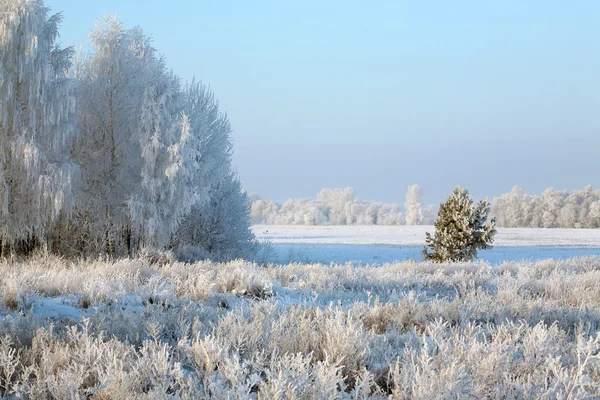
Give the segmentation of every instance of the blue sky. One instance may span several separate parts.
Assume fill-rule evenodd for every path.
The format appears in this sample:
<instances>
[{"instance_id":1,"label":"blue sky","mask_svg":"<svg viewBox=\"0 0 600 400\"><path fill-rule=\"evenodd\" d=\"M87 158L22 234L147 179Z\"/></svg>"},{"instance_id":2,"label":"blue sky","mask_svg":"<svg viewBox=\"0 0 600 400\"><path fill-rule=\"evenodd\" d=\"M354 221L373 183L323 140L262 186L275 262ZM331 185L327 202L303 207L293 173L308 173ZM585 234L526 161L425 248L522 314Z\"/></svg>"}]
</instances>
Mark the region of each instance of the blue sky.
<instances>
[{"instance_id":1,"label":"blue sky","mask_svg":"<svg viewBox=\"0 0 600 400\"><path fill-rule=\"evenodd\" d=\"M589 184L600 188L600 1L545 0L488 2L476 1L293 1L107 0L102 1L46 0L46 5L65 14L60 36L63 44L83 42L98 16L117 13L127 26L138 25L153 36L157 49L166 56L169 66L185 79L196 77L211 85L234 126L234 161L245 188L265 198L282 201L290 197L313 197L321 188L354 186L360 198L402 203L408 184L421 184L427 204L441 202L457 183L468 188L475 197L494 197L519 184L527 193L540 193L545 187L574 190Z\"/></svg>"}]
</instances>

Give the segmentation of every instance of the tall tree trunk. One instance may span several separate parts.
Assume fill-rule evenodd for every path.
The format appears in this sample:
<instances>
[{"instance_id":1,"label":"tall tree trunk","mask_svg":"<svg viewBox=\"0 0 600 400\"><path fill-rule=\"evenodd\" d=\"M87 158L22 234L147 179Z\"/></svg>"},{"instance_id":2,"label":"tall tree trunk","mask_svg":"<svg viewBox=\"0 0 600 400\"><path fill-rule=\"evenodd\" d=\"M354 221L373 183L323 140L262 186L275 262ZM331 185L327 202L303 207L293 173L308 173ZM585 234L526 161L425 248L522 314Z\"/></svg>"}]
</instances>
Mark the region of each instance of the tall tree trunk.
<instances>
[{"instance_id":1,"label":"tall tree trunk","mask_svg":"<svg viewBox=\"0 0 600 400\"><path fill-rule=\"evenodd\" d=\"M114 257L114 252L115 252L112 232L112 228L111 217L109 213L107 216L106 243L106 252L109 257L112 258Z\"/></svg>"},{"instance_id":2,"label":"tall tree trunk","mask_svg":"<svg viewBox=\"0 0 600 400\"><path fill-rule=\"evenodd\" d=\"M129 257L131 258L132 256L132 230L130 225L128 224L125 229L125 240Z\"/></svg>"},{"instance_id":3,"label":"tall tree trunk","mask_svg":"<svg viewBox=\"0 0 600 400\"><path fill-rule=\"evenodd\" d=\"M0 243L0 259L4 259L5 257L6 240L7 236L5 230L2 234L2 237Z\"/></svg>"}]
</instances>

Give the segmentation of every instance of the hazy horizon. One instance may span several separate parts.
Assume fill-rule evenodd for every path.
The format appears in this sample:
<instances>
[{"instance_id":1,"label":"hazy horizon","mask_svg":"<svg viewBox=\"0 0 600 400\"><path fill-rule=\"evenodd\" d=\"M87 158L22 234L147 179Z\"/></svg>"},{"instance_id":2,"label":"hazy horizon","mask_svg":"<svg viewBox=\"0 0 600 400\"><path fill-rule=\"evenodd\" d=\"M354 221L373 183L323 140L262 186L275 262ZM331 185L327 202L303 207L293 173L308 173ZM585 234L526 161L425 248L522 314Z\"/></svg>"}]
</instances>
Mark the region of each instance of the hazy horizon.
<instances>
[{"instance_id":1,"label":"hazy horizon","mask_svg":"<svg viewBox=\"0 0 600 400\"><path fill-rule=\"evenodd\" d=\"M548 187L571 190L590 185L599 187L600 120L597 116L600 105L600 53L599 2L585 1L574 3L557 1L508 2L492 4L471 1L415 3L385 1L374 3L333 1L325 4L313 0L294 5L272 1L236 2L234 8L222 2L171 1L132 1L75 2L68 0L46 0L53 12L65 11L60 33L62 44L81 43L96 20L105 13L117 13L127 26L138 25L154 37L155 48L167 58L169 66L186 80L196 77L212 86L234 129L234 163L246 190L271 200L314 197L321 189L352 186L360 199L402 203L408 184L418 183L423 189L425 204L439 204L457 183L469 189L474 197L495 197L518 185L527 193L538 194Z\"/></svg>"}]
</instances>

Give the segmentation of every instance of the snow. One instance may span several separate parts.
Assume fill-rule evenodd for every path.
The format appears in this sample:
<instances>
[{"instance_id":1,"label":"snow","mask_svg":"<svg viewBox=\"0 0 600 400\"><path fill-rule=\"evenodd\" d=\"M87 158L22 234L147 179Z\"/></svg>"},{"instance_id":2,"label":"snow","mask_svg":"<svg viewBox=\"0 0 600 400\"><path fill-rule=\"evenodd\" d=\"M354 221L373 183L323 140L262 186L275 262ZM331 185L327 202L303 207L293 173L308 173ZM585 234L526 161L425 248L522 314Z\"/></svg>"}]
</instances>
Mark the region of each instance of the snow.
<instances>
[{"instance_id":1,"label":"snow","mask_svg":"<svg viewBox=\"0 0 600 400\"><path fill-rule=\"evenodd\" d=\"M268 261L280 264L285 264L293 262L312 263L323 263L327 264L334 263L344 264L349 262L362 264L379 265L407 260L422 261L422 245L353 244L274 243L268 257ZM563 260L575 257L600 256L600 248L593 247L561 246L498 246L489 250L479 251L478 258L495 265L508 261L533 261L549 259Z\"/></svg>"},{"instance_id":2,"label":"snow","mask_svg":"<svg viewBox=\"0 0 600 400\"><path fill-rule=\"evenodd\" d=\"M271 253L267 256L268 261L283 264L291 262L345 263L350 262L377 265L398 261L411 260L421 261L426 231L434 233L434 226L295 226L254 225L253 230L258 239L272 243ZM499 228L493 249L479 252L480 259L496 265L508 261L533 261L552 258L557 259L600 255L600 230L582 229L503 228Z\"/></svg>"},{"instance_id":3,"label":"snow","mask_svg":"<svg viewBox=\"0 0 600 400\"><path fill-rule=\"evenodd\" d=\"M55 319L66 318L74 320L80 320L82 316L85 312L79 304L79 298L76 296L57 296L59 297L45 298L39 298L34 300L32 307L33 312L36 317L48 318Z\"/></svg>"},{"instance_id":4,"label":"snow","mask_svg":"<svg viewBox=\"0 0 600 400\"><path fill-rule=\"evenodd\" d=\"M435 232L434 226L379 226L375 225L353 226L316 226L294 225L254 225L252 229L257 238L262 241L268 241L275 244L340 244L363 245L369 244L390 245L416 245L423 246L425 242L425 232ZM600 229L555 229L533 228L498 228L498 232L495 238L494 246L566 246L600 248Z\"/></svg>"}]
</instances>

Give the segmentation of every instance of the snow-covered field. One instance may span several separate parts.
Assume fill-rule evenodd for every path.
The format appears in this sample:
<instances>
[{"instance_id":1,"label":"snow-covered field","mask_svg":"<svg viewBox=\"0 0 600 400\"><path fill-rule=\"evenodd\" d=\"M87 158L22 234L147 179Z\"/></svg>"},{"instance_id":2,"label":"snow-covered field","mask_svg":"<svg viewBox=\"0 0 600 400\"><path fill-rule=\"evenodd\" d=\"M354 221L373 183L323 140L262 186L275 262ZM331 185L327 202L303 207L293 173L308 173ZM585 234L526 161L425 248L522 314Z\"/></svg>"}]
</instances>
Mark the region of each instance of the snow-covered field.
<instances>
[{"instance_id":1,"label":"snow-covered field","mask_svg":"<svg viewBox=\"0 0 600 400\"><path fill-rule=\"evenodd\" d=\"M382 264L406 260L422 260L421 251L424 245L425 232L434 232L434 226L292 226L254 225L253 230L258 239L271 243L271 250L267 260L278 263L301 262L339 263L354 262L366 264ZM493 264L499 264L505 261L533 261L551 258L556 259L600 255L600 230L584 229L543 229L521 228L499 228L493 249L479 252L480 258Z\"/></svg>"},{"instance_id":2,"label":"snow-covered field","mask_svg":"<svg viewBox=\"0 0 600 400\"><path fill-rule=\"evenodd\" d=\"M153 399L157 398L276 399L284 398L333 399L393 398L398 399L471 398L598 398L600 394L600 258L590 258L532 263L507 263L495 268L483 263L438 265L408 262L377 266L297 264L265 267L241 261L221 265L208 262L185 264L171 262L156 264L144 259L109 262L68 262L54 258L37 258L22 262L0 262L0 398L34 398Z\"/></svg>"},{"instance_id":3,"label":"snow-covered field","mask_svg":"<svg viewBox=\"0 0 600 400\"><path fill-rule=\"evenodd\" d=\"M376 244L399 245L425 245L425 232L435 233L434 226L386 226L368 225L346 226L317 226L295 225L253 225L252 230L259 240L268 240L273 243L292 244L350 244L355 245ZM498 228L498 232L495 238L494 246L555 246L600 247L600 229L553 229L531 228Z\"/></svg>"}]
</instances>

